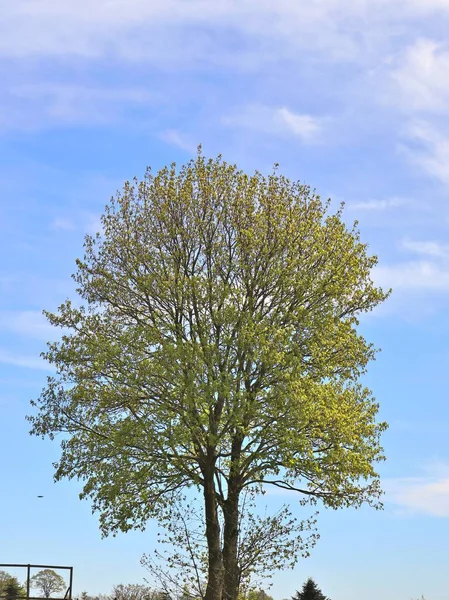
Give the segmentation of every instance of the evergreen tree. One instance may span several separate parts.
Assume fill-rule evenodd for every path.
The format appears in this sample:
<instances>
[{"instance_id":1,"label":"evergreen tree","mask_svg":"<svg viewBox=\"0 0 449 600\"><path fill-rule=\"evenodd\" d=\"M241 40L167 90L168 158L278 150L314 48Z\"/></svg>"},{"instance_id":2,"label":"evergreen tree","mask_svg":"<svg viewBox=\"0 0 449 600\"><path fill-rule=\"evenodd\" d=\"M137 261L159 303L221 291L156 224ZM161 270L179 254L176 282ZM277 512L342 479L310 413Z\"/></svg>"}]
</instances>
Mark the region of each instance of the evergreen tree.
<instances>
[{"instance_id":1,"label":"evergreen tree","mask_svg":"<svg viewBox=\"0 0 449 600\"><path fill-rule=\"evenodd\" d=\"M24 598L25 594L24 588L19 584L16 578L12 577L5 587L5 596L6 600L18 600Z\"/></svg>"},{"instance_id":2,"label":"evergreen tree","mask_svg":"<svg viewBox=\"0 0 449 600\"><path fill-rule=\"evenodd\" d=\"M0 570L0 598L4 600L7 598L11 600L15 598L22 598L26 596L26 592L24 587L20 584L17 578L4 571Z\"/></svg>"},{"instance_id":3,"label":"evergreen tree","mask_svg":"<svg viewBox=\"0 0 449 600\"><path fill-rule=\"evenodd\" d=\"M295 596L292 597L292 600L329 600L322 592L311 577L304 583L301 592L297 591Z\"/></svg>"}]
</instances>

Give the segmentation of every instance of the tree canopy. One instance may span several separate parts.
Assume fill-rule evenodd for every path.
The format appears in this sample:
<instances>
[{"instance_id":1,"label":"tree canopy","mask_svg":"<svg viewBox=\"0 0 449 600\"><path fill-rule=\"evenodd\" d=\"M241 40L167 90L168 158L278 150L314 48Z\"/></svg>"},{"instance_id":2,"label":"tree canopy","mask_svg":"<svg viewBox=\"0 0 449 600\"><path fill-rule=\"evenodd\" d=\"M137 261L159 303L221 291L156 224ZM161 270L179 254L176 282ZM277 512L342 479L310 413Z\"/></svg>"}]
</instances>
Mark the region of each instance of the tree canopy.
<instances>
[{"instance_id":1,"label":"tree canopy","mask_svg":"<svg viewBox=\"0 0 449 600\"><path fill-rule=\"evenodd\" d=\"M111 597L115 600L160 600L161 594L160 592L146 585L138 584L118 584L113 587Z\"/></svg>"},{"instance_id":2,"label":"tree canopy","mask_svg":"<svg viewBox=\"0 0 449 600\"><path fill-rule=\"evenodd\" d=\"M274 600L273 597L266 593L264 590L260 589L253 589L248 592L245 598L245 600Z\"/></svg>"},{"instance_id":3,"label":"tree canopy","mask_svg":"<svg viewBox=\"0 0 449 600\"><path fill-rule=\"evenodd\" d=\"M46 313L51 324L65 329L61 340L50 344L44 357L57 368L37 402L38 412L30 417L33 434L52 437L62 432L61 453L54 477L83 480L82 497L90 498L104 534L144 527L150 518L161 519L174 495L188 488L201 492L207 545L207 600L236 600L241 576L238 550L240 502L245 489L258 494L269 485L296 492L302 500L319 501L332 508L368 504L379 506L380 488L375 463L383 458L380 436L386 425L376 421L378 406L371 393L358 380L376 351L357 331L358 316L382 302L387 295L373 284L369 274L377 258L368 254L356 228L346 227L340 210L335 213L310 187L283 177L276 170L266 177L257 172L250 176L220 159L206 160L201 154L178 171L175 165L127 184L106 207L99 235L86 237L84 258L77 261L76 280L80 302L65 301L56 313Z\"/></svg>"},{"instance_id":4,"label":"tree canopy","mask_svg":"<svg viewBox=\"0 0 449 600\"><path fill-rule=\"evenodd\" d=\"M43 569L33 576L30 581L31 586L40 590L44 598L49 598L51 594L64 591L66 586L63 577L51 569Z\"/></svg>"},{"instance_id":5,"label":"tree canopy","mask_svg":"<svg viewBox=\"0 0 449 600\"><path fill-rule=\"evenodd\" d=\"M20 584L17 578L10 574L0 569L0 598L3 600L15 600L22 599L26 597L26 591L23 585Z\"/></svg>"}]
</instances>

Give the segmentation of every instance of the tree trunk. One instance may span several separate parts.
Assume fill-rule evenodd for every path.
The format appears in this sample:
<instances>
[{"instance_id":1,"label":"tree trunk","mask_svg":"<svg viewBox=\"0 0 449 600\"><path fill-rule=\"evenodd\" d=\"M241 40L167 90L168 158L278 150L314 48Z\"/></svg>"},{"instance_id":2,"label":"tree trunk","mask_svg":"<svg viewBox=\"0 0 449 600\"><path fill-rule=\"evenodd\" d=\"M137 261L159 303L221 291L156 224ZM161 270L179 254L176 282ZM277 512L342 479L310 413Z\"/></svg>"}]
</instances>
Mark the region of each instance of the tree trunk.
<instances>
[{"instance_id":1,"label":"tree trunk","mask_svg":"<svg viewBox=\"0 0 449 600\"><path fill-rule=\"evenodd\" d=\"M208 580L204 600L222 600L223 586L223 560L220 543L220 526L217 511L217 502L213 477L213 473L206 473L204 479L204 498L205 506L206 534L208 549Z\"/></svg>"},{"instance_id":2,"label":"tree trunk","mask_svg":"<svg viewBox=\"0 0 449 600\"><path fill-rule=\"evenodd\" d=\"M226 501L223 506L224 525L223 548L224 579L223 596L223 600L237 600L239 591L239 585L240 577L238 559L239 514L239 500L241 488L240 471L240 461L243 438L241 434L236 434L232 442L230 476L228 482L228 492Z\"/></svg>"},{"instance_id":3,"label":"tree trunk","mask_svg":"<svg viewBox=\"0 0 449 600\"><path fill-rule=\"evenodd\" d=\"M224 520L223 561L224 569L223 600L237 600L238 596L240 575L239 571L238 556L239 515L239 491L236 489L229 489L228 496L223 508Z\"/></svg>"}]
</instances>

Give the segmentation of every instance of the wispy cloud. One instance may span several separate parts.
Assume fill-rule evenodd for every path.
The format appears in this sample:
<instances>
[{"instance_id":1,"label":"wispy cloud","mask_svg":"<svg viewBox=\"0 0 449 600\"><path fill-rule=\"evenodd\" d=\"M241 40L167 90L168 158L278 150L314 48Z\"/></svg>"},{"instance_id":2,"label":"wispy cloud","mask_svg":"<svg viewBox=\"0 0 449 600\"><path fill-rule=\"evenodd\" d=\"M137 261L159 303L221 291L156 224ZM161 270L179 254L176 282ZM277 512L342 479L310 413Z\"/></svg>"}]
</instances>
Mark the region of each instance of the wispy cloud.
<instances>
[{"instance_id":1,"label":"wispy cloud","mask_svg":"<svg viewBox=\"0 0 449 600\"><path fill-rule=\"evenodd\" d=\"M129 110L136 106L146 106L155 101L155 96L145 89L128 87L124 89L112 88L108 86L97 87L81 84L51 83L11 85L5 93L0 98L0 108L3 116L0 120L0 128L4 130L17 129L17 128L35 130L54 124L66 125L70 126L79 124L104 125L123 118Z\"/></svg>"},{"instance_id":2,"label":"wispy cloud","mask_svg":"<svg viewBox=\"0 0 449 600\"><path fill-rule=\"evenodd\" d=\"M296 113L285 107L273 108L257 105L245 107L239 114L237 114L223 118L225 125L241 127L252 130L258 133L279 136L290 136L297 137L304 142L309 143L319 141L319 137L323 126L323 119L307 114L302 114Z\"/></svg>"},{"instance_id":3,"label":"wispy cloud","mask_svg":"<svg viewBox=\"0 0 449 600\"><path fill-rule=\"evenodd\" d=\"M404 142L401 146L402 151L410 162L415 165L428 174L434 177L445 185L449 185L449 135L439 128L425 121L413 121L407 127L405 131L405 138L408 142Z\"/></svg>"},{"instance_id":4,"label":"wispy cloud","mask_svg":"<svg viewBox=\"0 0 449 600\"><path fill-rule=\"evenodd\" d=\"M50 225L51 229L57 230L68 231L76 229L76 227L75 223L71 219L63 217L57 217L55 218L54 218Z\"/></svg>"},{"instance_id":5,"label":"wispy cloud","mask_svg":"<svg viewBox=\"0 0 449 600\"><path fill-rule=\"evenodd\" d=\"M8 365L30 369L49 371L53 371L53 367L52 367L42 359L37 356L33 356L20 354L15 354L0 348L0 363Z\"/></svg>"},{"instance_id":6,"label":"wispy cloud","mask_svg":"<svg viewBox=\"0 0 449 600\"><path fill-rule=\"evenodd\" d=\"M373 271L374 281L384 287L393 288L393 304L390 303L390 309L394 306L400 310L403 317L412 313L431 314L433 310L432 298L438 305L437 299L449 294L449 245L435 240L427 240L423 241L410 239L403 239L399 244L400 249L407 252L418 256L418 260L410 260L389 264L382 264L375 267ZM428 300L424 307L421 301L413 303L413 297L420 298L424 295ZM406 298L406 303L404 306L404 298Z\"/></svg>"},{"instance_id":7,"label":"wispy cloud","mask_svg":"<svg viewBox=\"0 0 449 600\"><path fill-rule=\"evenodd\" d=\"M0 311L0 330L9 332L23 336L28 337L46 340L55 336L55 328L48 323L41 311L27 310L22 311Z\"/></svg>"},{"instance_id":8,"label":"wispy cloud","mask_svg":"<svg viewBox=\"0 0 449 600\"><path fill-rule=\"evenodd\" d=\"M247 51L240 52L240 62L245 63L251 53L251 64L266 62L275 43L279 46L278 51L284 54L288 48L309 47L321 50L332 48L334 57L358 57L357 24L350 31L344 23L346 14L338 0L315 0L299 5L293 0L280 0L276 3L260 2L256 0L220 0L216 2L172 0L161 2L138 0L117 0L112 11L108 0L98 0L93 4L85 0L58 2L54 0L38 0L31 4L25 0L5 4L2 22L6 24L0 32L0 55L11 57L59 56L65 59L72 56L97 60L108 55L116 59L166 62L214 62L228 60L233 54L237 62L237 55L217 37L213 38L205 33L207 27L215 27L221 30L231 29L250 36L252 43ZM365 9L355 0L347 0L347 10L352 11L354 20L363 23ZM321 36L314 35L313 31L318 25L321 29ZM381 5L383 0L377 0L374 4ZM196 36L191 35L192 29L196 29ZM260 43L264 39L270 45Z\"/></svg>"},{"instance_id":9,"label":"wispy cloud","mask_svg":"<svg viewBox=\"0 0 449 600\"><path fill-rule=\"evenodd\" d=\"M394 198L379 199L365 200L367 201L347 203L347 208L350 210L364 211L371 212L382 212L397 208L406 206L410 206L412 203L411 201L405 198L393 197Z\"/></svg>"},{"instance_id":10,"label":"wispy cloud","mask_svg":"<svg viewBox=\"0 0 449 600\"><path fill-rule=\"evenodd\" d=\"M388 288L392 287L395 291L415 291L438 292L449 293L449 265L440 264L422 260L423 261L412 261L389 265L384 265L378 266L373 269L373 277L377 284L383 287Z\"/></svg>"},{"instance_id":11,"label":"wispy cloud","mask_svg":"<svg viewBox=\"0 0 449 600\"><path fill-rule=\"evenodd\" d=\"M305 141L309 141L316 140L319 133L322 127L322 121L319 119L308 114L296 114L284 107L283 107L276 110L274 116L275 121L277 121L285 125L288 130L293 134L301 138Z\"/></svg>"},{"instance_id":12,"label":"wispy cloud","mask_svg":"<svg viewBox=\"0 0 449 600\"><path fill-rule=\"evenodd\" d=\"M419 255L435 257L443 259L449 259L449 244L445 244L440 242L434 241L420 241L406 239L401 242L402 248L409 251Z\"/></svg>"},{"instance_id":13,"label":"wispy cloud","mask_svg":"<svg viewBox=\"0 0 449 600\"><path fill-rule=\"evenodd\" d=\"M137 0L115 0L112 11L109 0L86 1L16 0L5 4L0 25L0 56L3 64L17 59L33 73L40 60L56 65L55 74L67 65L74 65L76 76L82 79L86 65L91 65L96 76L98 66L115 69L124 82L122 87L112 87L90 77L90 83L67 85L67 70L62 71L61 82L16 84L18 80L30 81L29 73L9 76L0 106L0 126L3 130L44 128L50 125L107 125L125 118L132 109L155 103L166 104L168 94L177 95L172 88L160 95L140 84L133 86L123 70L129 67L156 66L158 74L187 69L191 79L209 69L258 74L279 86L279 74L285 73L281 88L286 88L285 100L277 98L264 130L283 135L286 131L309 143L317 140L326 123L314 114L313 94L321 94L322 82L311 76L309 82L300 81L303 67L318 74L337 62L366 67L366 73L382 65L382 88L391 83L393 102L416 106L433 104L443 107L447 99L447 51L435 40L423 40L411 45L409 40L416 38L417 18L449 17L446 0L375 0L371 2L327 0L261 2L257 0L189 0L168 0L164 2ZM351 117L355 100L367 84L367 78L356 76L357 84L352 87L353 74L346 79L344 70L337 86L331 81L324 95L343 100ZM190 152L198 140L191 141L167 123L166 141ZM253 100L247 91L244 105ZM374 96L371 87L364 97ZM191 93L184 85L181 93ZM243 115L250 124L251 115ZM408 44L404 53L399 47ZM224 113L220 105L216 112Z\"/></svg>"},{"instance_id":14,"label":"wispy cloud","mask_svg":"<svg viewBox=\"0 0 449 600\"><path fill-rule=\"evenodd\" d=\"M83 231L91 235L95 235L97 233L101 233L103 229L101 218L101 214L99 213L86 212L83 216L84 216L83 227Z\"/></svg>"},{"instance_id":15,"label":"wispy cloud","mask_svg":"<svg viewBox=\"0 0 449 600\"><path fill-rule=\"evenodd\" d=\"M384 36L389 35L384 24L389 22L402 24L408 19L423 18L434 13L447 14L449 8L446 0L373 0L369 3L356 0L310 0L304 4L293 0L279 0L275 2L261 2L257 0L219 0L212 2L201 0L168 0L161 2L146 0L115 0L112 11L109 0L98 0L94 3L84 0L36 0L31 3L26 0L5 3L0 34L0 54L9 57L61 56L64 60L71 56L88 57L96 60L106 56L130 60L170 60L175 52L178 61L193 58L202 62L217 59L217 53L225 50L224 44L220 46L220 38L213 39L204 33L208 26L243 33L252 38L253 59L257 60L256 46L259 50L259 63L263 64L273 47L273 43L280 45L279 52L284 56L287 48L296 49L302 47L327 53L333 59L359 60L364 53L371 52ZM181 30L190 33L194 27L198 35L180 36ZM210 52L200 57L206 48Z\"/></svg>"},{"instance_id":16,"label":"wispy cloud","mask_svg":"<svg viewBox=\"0 0 449 600\"><path fill-rule=\"evenodd\" d=\"M402 110L414 112L418 111L433 112L447 111L449 99L449 48L442 46L442 44L430 39L420 39L406 49L400 62L391 73L391 78L393 82L393 89L390 98Z\"/></svg>"},{"instance_id":17,"label":"wispy cloud","mask_svg":"<svg viewBox=\"0 0 449 600\"><path fill-rule=\"evenodd\" d=\"M410 514L420 514L438 517L449 517L449 466L441 465L436 469L429 469L430 472L423 477L416 477L387 479L383 482L387 501L400 507Z\"/></svg>"},{"instance_id":18,"label":"wispy cloud","mask_svg":"<svg viewBox=\"0 0 449 600\"><path fill-rule=\"evenodd\" d=\"M160 133L160 138L167 143L193 154L196 152L196 147L194 143L188 138L188 136L179 131L175 129L169 129Z\"/></svg>"},{"instance_id":19,"label":"wispy cloud","mask_svg":"<svg viewBox=\"0 0 449 600\"><path fill-rule=\"evenodd\" d=\"M436 34L434 38L417 38L402 49L398 47L386 63L383 73L384 78L378 82L380 96L396 109L397 126L400 140L398 146L400 151L410 164L447 186L449 182L449 129L444 119L449 103L449 46L445 38L441 39ZM447 17L448 1L433 2L433 11L442 10Z\"/></svg>"}]
</instances>

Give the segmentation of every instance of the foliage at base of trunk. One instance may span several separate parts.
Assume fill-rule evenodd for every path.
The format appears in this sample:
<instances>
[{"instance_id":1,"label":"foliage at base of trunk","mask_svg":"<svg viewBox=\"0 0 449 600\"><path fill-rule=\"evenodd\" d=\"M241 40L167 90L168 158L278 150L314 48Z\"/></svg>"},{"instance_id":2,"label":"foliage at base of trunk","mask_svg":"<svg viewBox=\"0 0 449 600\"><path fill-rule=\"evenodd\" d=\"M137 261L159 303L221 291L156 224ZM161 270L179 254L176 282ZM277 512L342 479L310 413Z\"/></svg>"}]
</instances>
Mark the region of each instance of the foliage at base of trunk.
<instances>
[{"instance_id":1,"label":"foliage at base of trunk","mask_svg":"<svg viewBox=\"0 0 449 600\"><path fill-rule=\"evenodd\" d=\"M294 567L300 557L307 557L319 537L316 527L317 513L308 519L298 522L287 505L282 506L275 514L270 515L256 506L254 495L247 491L244 495L239 512L237 559L238 569L237 573L239 594L244 596L257 587L265 584L275 571ZM188 499L179 495L170 502L170 509L162 522L158 538L161 548L148 555L144 555L141 561L148 571L154 584L172 597L188 592L192 598L204 598L206 590L208 566L208 553L207 542L204 532L204 511L196 498ZM220 515L220 527L223 532L223 517Z\"/></svg>"}]
</instances>

